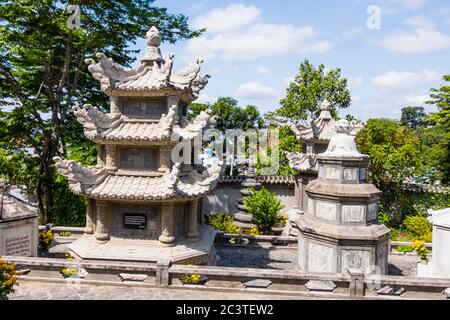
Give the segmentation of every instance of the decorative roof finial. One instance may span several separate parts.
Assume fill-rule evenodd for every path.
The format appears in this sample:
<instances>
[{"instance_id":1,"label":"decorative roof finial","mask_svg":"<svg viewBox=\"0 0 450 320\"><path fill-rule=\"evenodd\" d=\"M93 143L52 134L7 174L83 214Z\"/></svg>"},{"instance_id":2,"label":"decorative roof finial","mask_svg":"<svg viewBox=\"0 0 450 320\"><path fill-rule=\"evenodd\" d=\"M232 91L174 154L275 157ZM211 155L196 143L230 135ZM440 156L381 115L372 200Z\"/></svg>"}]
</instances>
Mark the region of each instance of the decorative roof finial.
<instances>
[{"instance_id":1,"label":"decorative roof finial","mask_svg":"<svg viewBox=\"0 0 450 320\"><path fill-rule=\"evenodd\" d=\"M331 120L332 117L330 112L331 108L331 103L327 100L325 99L322 103L320 107L321 112L319 117L324 120Z\"/></svg>"},{"instance_id":2,"label":"decorative roof finial","mask_svg":"<svg viewBox=\"0 0 450 320\"><path fill-rule=\"evenodd\" d=\"M154 61L158 62L162 62L164 61L161 55L161 52L159 47L161 43L162 40L161 35L158 29L154 26L152 26L146 34L147 45L148 45L145 56L141 59L141 63L145 63L148 65L152 65Z\"/></svg>"}]
</instances>

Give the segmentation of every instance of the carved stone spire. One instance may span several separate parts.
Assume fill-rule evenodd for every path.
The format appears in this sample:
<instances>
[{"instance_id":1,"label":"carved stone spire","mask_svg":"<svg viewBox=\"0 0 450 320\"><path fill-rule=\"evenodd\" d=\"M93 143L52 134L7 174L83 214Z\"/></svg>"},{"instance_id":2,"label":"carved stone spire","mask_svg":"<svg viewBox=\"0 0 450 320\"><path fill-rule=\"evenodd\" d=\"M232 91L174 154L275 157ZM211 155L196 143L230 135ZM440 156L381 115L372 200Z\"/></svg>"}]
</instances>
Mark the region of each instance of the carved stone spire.
<instances>
[{"instance_id":1,"label":"carved stone spire","mask_svg":"<svg viewBox=\"0 0 450 320\"><path fill-rule=\"evenodd\" d=\"M165 61L162 57L161 52L159 47L161 43L161 35L158 29L154 26L152 26L149 30L146 35L147 45L148 45L145 56L141 59L141 62L146 64L150 66L154 64L152 63L155 61L159 63Z\"/></svg>"}]
</instances>

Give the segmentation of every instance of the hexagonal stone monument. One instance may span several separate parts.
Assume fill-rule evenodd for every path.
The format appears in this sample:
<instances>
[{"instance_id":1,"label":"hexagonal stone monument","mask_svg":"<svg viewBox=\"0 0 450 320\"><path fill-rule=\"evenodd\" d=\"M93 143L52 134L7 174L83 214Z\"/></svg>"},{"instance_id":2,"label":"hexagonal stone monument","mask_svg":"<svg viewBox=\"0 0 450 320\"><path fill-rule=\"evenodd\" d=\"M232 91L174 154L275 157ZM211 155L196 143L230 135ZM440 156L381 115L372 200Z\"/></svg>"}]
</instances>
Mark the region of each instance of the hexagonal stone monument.
<instances>
[{"instance_id":1,"label":"hexagonal stone monument","mask_svg":"<svg viewBox=\"0 0 450 320\"><path fill-rule=\"evenodd\" d=\"M305 214L300 216L296 221L299 231L298 239L299 261L299 267L301 271L310 272L340 272L344 273L350 268L357 269L368 274L375 273L384 275L387 271L388 243L389 229L383 225L379 225L377 221L377 205L382 193L373 185L367 183L367 169L369 162L369 157L358 152L355 142L355 137L349 133L353 130L352 124L345 120L341 120L335 123L337 133L331 139L327 150L323 153L317 155L318 169L318 179L311 182L306 186L307 200L307 209Z\"/></svg>"}]
</instances>

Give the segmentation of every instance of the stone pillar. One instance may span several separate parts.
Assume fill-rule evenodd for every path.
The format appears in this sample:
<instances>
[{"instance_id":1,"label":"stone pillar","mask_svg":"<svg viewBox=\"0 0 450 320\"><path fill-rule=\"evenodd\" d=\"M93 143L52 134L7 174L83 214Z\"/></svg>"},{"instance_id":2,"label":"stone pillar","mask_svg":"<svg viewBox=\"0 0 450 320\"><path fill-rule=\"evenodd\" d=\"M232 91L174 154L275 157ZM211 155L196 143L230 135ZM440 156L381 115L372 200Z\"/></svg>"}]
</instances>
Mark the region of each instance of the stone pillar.
<instances>
[{"instance_id":1,"label":"stone pillar","mask_svg":"<svg viewBox=\"0 0 450 320\"><path fill-rule=\"evenodd\" d=\"M85 233L88 234L93 234L95 230L95 200L90 198L87 198L87 209L86 222L86 226Z\"/></svg>"},{"instance_id":2,"label":"stone pillar","mask_svg":"<svg viewBox=\"0 0 450 320\"><path fill-rule=\"evenodd\" d=\"M97 202L96 207L96 230L95 235L96 239L100 241L104 241L109 240L110 237L112 216L111 209L111 205L108 203L101 203Z\"/></svg>"},{"instance_id":3,"label":"stone pillar","mask_svg":"<svg viewBox=\"0 0 450 320\"><path fill-rule=\"evenodd\" d=\"M159 148L159 167L158 171L163 173L169 171L172 166L171 154L172 148L167 146L163 146Z\"/></svg>"},{"instance_id":4,"label":"stone pillar","mask_svg":"<svg viewBox=\"0 0 450 320\"><path fill-rule=\"evenodd\" d=\"M174 225L175 205L172 203L165 203L161 205L161 228L162 232L159 238L160 242L165 245L171 246L175 244Z\"/></svg>"},{"instance_id":5,"label":"stone pillar","mask_svg":"<svg viewBox=\"0 0 450 320\"><path fill-rule=\"evenodd\" d=\"M105 145L106 157L106 164L105 169L109 171L116 171L117 169L117 149L115 145Z\"/></svg>"},{"instance_id":6,"label":"stone pillar","mask_svg":"<svg viewBox=\"0 0 450 320\"><path fill-rule=\"evenodd\" d=\"M105 165L105 150L103 145L97 144L97 161L96 168L103 168Z\"/></svg>"},{"instance_id":7,"label":"stone pillar","mask_svg":"<svg viewBox=\"0 0 450 320\"><path fill-rule=\"evenodd\" d=\"M293 207L298 209L302 209L301 188L301 178L300 178L297 176L295 176L294 181L294 205Z\"/></svg>"},{"instance_id":8,"label":"stone pillar","mask_svg":"<svg viewBox=\"0 0 450 320\"><path fill-rule=\"evenodd\" d=\"M200 200L193 200L189 203L188 224L188 238L198 238L199 235L198 230L198 214L197 216L198 210L198 201Z\"/></svg>"},{"instance_id":9,"label":"stone pillar","mask_svg":"<svg viewBox=\"0 0 450 320\"><path fill-rule=\"evenodd\" d=\"M114 114L120 113L119 102L119 98L117 97L111 97L110 100L110 111L113 115Z\"/></svg>"}]
</instances>

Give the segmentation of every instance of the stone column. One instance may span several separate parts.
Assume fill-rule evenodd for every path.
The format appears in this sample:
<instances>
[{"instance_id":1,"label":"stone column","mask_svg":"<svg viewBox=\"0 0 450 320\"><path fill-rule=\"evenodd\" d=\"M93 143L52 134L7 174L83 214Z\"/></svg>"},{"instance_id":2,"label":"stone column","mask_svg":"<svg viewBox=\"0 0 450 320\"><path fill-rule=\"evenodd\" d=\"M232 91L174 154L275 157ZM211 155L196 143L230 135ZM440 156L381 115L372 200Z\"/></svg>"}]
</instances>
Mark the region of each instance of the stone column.
<instances>
[{"instance_id":1,"label":"stone column","mask_svg":"<svg viewBox=\"0 0 450 320\"><path fill-rule=\"evenodd\" d=\"M90 198L88 198L87 201L87 209L86 222L86 226L85 233L88 234L93 234L95 229L95 200Z\"/></svg>"},{"instance_id":2,"label":"stone column","mask_svg":"<svg viewBox=\"0 0 450 320\"><path fill-rule=\"evenodd\" d=\"M200 200L193 200L189 202L188 222L188 235L187 233L188 238L198 238L199 235L198 230L198 214L197 216L198 208L198 201Z\"/></svg>"},{"instance_id":3,"label":"stone column","mask_svg":"<svg viewBox=\"0 0 450 320\"><path fill-rule=\"evenodd\" d=\"M96 168L103 168L105 165L105 150L102 144L97 144L97 161Z\"/></svg>"},{"instance_id":4,"label":"stone column","mask_svg":"<svg viewBox=\"0 0 450 320\"><path fill-rule=\"evenodd\" d=\"M159 149L159 167L158 171L163 173L169 171L172 166L171 154L172 148L170 147L165 146L161 146Z\"/></svg>"},{"instance_id":5,"label":"stone column","mask_svg":"<svg viewBox=\"0 0 450 320\"><path fill-rule=\"evenodd\" d=\"M292 207L299 209L303 209L302 206L301 191L300 187L301 183L301 178L300 178L297 176L295 176L294 179L294 206Z\"/></svg>"},{"instance_id":6,"label":"stone column","mask_svg":"<svg viewBox=\"0 0 450 320\"><path fill-rule=\"evenodd\" d=\"M161 228L162 232L158 240L164 245L171 246L175 244L174 225L175 205L172 203L165 203L161 205Z\"/></svg>"},{"instance_id":7,"label":"stone column","mask_svg":"<svg viewBox=\"0 0 450 320\"><path fill-rule=\"evenodd\" d=\"M119 102L119 98L117 97L111 97L110 100L110 111L113 115L114 114L120 113Z\"/></svg>"},{"instance_id":8,"label":"stone column","mask_svg":"<svg viewBox=\"0 0 450 320\"><path fill-rule=\"evenodd\" d=\"M101 203L97 202L96 209L97 207L96 214L96 230L95 235L96 239L100 241L104 241L109 240L110 236L112 216L111 215L111 205L107 203Z\"/></svg>"},{"instance_id":9,"label":"stone column","mask_svg":"<svg viewBox=\"0 0 450 320\"><path fill-rule=\"evenodd\" d=\"M109 171L116 171L117 169L117 149L115 145L105 145L106 157L106 164L105 169Z\"/></svg>"}]
</instances>

